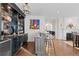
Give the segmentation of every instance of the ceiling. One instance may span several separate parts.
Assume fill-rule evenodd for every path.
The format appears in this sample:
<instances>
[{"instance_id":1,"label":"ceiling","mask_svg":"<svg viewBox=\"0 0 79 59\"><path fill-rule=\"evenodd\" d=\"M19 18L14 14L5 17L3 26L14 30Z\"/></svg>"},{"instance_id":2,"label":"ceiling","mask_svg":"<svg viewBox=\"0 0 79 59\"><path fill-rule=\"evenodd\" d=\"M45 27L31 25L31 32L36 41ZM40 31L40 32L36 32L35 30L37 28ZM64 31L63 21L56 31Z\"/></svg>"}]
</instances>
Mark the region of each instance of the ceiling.
<instances>
[{"instance_id":1,"label":"ceiling","mask_svg":"<svg viewBox=\"0 0 79 59\"><path fill-rule=\"evenodd\" d=\"M79 3L31 3L29 4L31 8L31 12L33 12L30 14L38 16L53 17L73 17L71 16L78 17L79 15Z\"/></svg>"}]
</instances>

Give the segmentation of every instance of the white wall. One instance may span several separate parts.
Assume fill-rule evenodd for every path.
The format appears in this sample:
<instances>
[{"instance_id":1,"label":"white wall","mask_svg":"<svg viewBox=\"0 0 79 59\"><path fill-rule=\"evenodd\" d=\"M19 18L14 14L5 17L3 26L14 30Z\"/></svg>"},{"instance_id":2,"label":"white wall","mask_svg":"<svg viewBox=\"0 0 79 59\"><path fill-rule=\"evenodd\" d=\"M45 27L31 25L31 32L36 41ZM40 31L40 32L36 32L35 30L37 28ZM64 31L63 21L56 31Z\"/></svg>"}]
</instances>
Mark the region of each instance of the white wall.
<instances>
[{"instance_id":1,"label":"white wall","mask_svg":"<svg viewBox=\"0 0 79 59\"><path fill-rule=\"evenodd\" d=\"M63 27L64 23L63 18L59 18L57 24L58 22L57 27L58 25L57 30L57 38L62 40L63 38L63 29L64 25Z\"/></svg>"},{"instance_id":2,"label":"white wall","mask_svg":"<svg viewBox=\"0 0 79 59\"><path fill-rule=\"evenodd\" d=\"M66 33L77 32L79 32L79 18L77 17L64 17L66 18L61 18L55 19L55 27L56 39L66 40ZM70 29L66 26L69 24L73 24L75 26L71 29Z\"/></svg>"},{"instance_id":3,"label":"white wall","mask_svg":"<svg viewBox=\"0 0 79 59\"><path fill-rule=\"evenodd\" d=\"M63 24L63 18L51 18L53 19L52 24L53 26L54 24L54 28L53 28L55 32L55 35L56 39L61 39L62 41L63 37L63 26L64 22Z\"/></svg>"},{"instance_id":4,"label":"white wall","mask_svg":"<svg viewBox=\"0 0 79 59\"><path fill-rule=\"evenodd\" d=\"M28 41L34 41L34 36L38 35L35 33L41 32L45 32L45 23L46 25L45 17L41 16L33 16L27 15L25 19L25 33L28 33ZM30 19L40 19L40 29L38 30L30 29L29 25L30 27Z\"/></svg>"}]
</instances>

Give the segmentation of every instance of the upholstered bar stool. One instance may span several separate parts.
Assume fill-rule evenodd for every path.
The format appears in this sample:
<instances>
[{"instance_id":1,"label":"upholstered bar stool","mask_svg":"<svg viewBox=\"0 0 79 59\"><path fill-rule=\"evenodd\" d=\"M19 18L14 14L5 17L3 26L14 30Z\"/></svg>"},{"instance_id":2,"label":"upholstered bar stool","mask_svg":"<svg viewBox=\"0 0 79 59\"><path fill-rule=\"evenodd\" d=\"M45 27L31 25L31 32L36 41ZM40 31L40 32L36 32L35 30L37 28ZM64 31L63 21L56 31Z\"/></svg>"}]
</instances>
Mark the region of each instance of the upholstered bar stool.
<instances>
[{"instance_id":1,"label":"upholstered bar stool","mask_svg":"<svg viewBox=\"0 0 79 59\"><path fill-rule=\"evenodd\" d=\"M53 45L54 42L53 41L55 37L56 36L51 35L53 34L47 33L46 42L46 51L48 56L52 55L53 52L54 54L54 49L53 51L54 47L54 43Z\"/></svg>"}]
</instances>

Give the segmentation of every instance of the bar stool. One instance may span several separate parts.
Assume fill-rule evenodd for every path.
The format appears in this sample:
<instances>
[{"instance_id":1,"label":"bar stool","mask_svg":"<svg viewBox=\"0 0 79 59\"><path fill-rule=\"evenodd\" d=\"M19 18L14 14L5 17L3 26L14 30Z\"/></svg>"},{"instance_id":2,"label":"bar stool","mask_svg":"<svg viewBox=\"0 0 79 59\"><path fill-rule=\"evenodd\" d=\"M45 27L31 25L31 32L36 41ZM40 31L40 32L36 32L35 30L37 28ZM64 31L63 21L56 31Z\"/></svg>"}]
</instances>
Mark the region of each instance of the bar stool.
<instances>
[{"instance_id":1,"label":"bar stool","mask_svg":"<svg viewBox=\"0 0 79 59\"><path fill-rule=\"evenodd\" d=\"M52 50L54 49L54 54L55 53L54 42L53 41L55 38L55 36L51 35L53 34L47 33L46 40L46 45L48 56L50 56L53 52Z\"/></svg>"}]
</instances>

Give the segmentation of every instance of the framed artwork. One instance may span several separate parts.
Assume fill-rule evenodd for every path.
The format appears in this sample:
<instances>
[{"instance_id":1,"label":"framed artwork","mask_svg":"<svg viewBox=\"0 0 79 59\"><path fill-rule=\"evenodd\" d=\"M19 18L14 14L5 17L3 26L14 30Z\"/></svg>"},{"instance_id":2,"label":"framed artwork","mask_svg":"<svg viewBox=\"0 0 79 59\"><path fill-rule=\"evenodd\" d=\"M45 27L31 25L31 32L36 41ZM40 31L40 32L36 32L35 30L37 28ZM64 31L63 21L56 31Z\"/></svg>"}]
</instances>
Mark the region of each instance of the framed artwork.
<instances>
[{"instance_id":1,"label":"framed artwork","mask_svg":"<svg viewBox=\"0 0 79 59\"><path fill-rule=\"evenodd\" d=\"M40 20L38 19L30 19L30 29L40 29Z\"/></svg>"}]
</instances>

